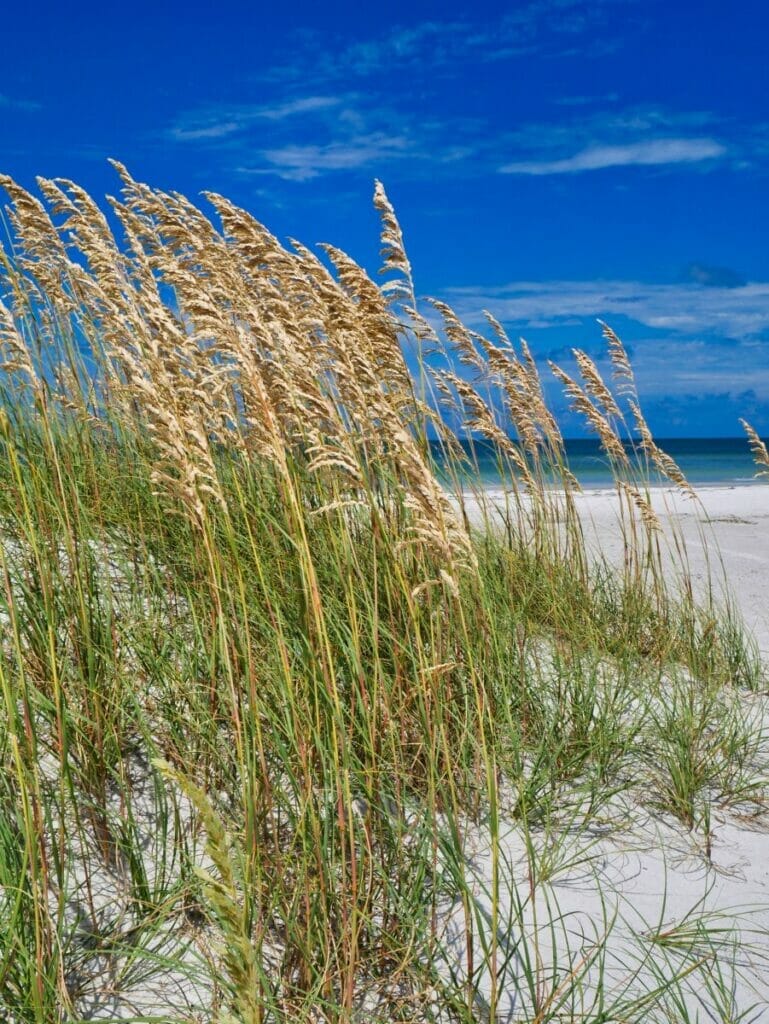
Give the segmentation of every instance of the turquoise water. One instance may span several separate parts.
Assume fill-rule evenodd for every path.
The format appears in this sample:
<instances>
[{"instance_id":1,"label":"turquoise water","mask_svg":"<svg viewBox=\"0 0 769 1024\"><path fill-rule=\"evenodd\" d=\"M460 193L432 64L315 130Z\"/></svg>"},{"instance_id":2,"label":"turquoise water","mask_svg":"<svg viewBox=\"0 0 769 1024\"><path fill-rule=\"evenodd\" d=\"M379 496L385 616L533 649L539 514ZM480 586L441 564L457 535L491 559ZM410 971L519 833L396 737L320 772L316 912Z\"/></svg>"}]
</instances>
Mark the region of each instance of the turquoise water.
<instances>
[{"instance_id":1,"label":"turquoise water","mask_svg":"<svg viewBox=\"0 0 769 1024\"><path fill-rule=\"evenodd\" d=\"M769 481L767 477L756 479L757 467L754 463L746 438L677 438L673 439L657 439L658 445L676 461L689 481L696 486L740 485ZM566 441L569 466L584 487L597 488L613 484L607 459L598 442L591 439L579 439ZM475 446L482 481L486 487L492 487L501 483L491 446L478 441ZM441 462L439 446L434 445L437 462ZM664 482L652 478L651 483Z\"/></svg>"}]
</instances>

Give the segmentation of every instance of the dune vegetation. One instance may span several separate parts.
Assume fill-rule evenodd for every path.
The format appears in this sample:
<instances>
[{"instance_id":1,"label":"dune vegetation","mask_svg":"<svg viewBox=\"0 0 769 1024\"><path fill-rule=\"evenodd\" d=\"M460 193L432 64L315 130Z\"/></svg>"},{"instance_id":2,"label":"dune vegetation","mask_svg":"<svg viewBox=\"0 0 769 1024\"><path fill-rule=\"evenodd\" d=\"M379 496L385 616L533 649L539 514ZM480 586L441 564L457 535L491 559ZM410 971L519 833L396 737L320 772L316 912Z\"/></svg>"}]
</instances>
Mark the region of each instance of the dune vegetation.
<instances>
[{"instance_id":1,"label":"dune vegetation","mask_svg":"<svg viewBox=\"0 0 769 1024\"><path fill-rule=\"evenodd\" d=\"M0 264L0 1018L18 1024L107 1019L174 1021L493 1021L512 988L520 1021L686 1020L683 988L696 977L727 1005L735 956L721 926L702 916L640 936L624 977L603 977L613 921L598 921L592 941L570 948L551 881L576 850L575 837L619 828L617 806L653 813L700 839L706 857L714 807L759 816L766 807L767 756L762 718L747 710L745 695L767 689L763 668L734 608L693 587L682 537L663 532L649 497L649 480L659 478L696 505L697 496L646 426L626 351L609 326L603 329L614 375L607 383L587 353L575 353L579 378L552 369L602 445L616 480L625 555L618 566L587 552L564 445L532 354L490 317L485 337L469 329L441 302L418 306L398 221L380 185L374 195L382 225L383 283L375 283L345 252L281 243L251 215L217 195L206 195L210 217L182 196L137 183L117 164L122 190L108 214L72 182L40 180L38 198L7 178L7 237ZM483 914L469 879L472 841L482 826L487 837L493 887ZM505 497L490 500L473 469L473 437L495 447ZM509 864L498 840L507 821L523 836L527 870ZM515 872L517 903L500 898L504 873ZM769 469L768 450L748 427L759 468ZM542 893L550 893L548 918L530 922Z\"/></svg>"}]
</instances>

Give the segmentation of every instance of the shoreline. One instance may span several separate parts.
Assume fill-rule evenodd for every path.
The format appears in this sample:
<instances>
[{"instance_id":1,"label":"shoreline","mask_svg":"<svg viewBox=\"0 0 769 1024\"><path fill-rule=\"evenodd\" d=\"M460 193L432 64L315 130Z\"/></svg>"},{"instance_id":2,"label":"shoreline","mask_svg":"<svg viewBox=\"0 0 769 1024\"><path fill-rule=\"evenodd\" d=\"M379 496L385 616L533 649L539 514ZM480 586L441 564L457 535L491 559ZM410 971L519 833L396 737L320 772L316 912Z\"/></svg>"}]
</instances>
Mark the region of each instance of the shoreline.
<instances>
[{"instance_id":1,"label":"shoreline","mask_svg":"<svg viewBox=\"0 0 769 1024\"><path fill-rule=\"evenodd\" d=\"M743 490L749 491L765 489L769 492L769 478L759 478L754 479L736 480L704 483L700 484L689 481L697 496L703 492ZM470 496L480 493L501 495L515 492L512 487L489 481L488 483L482 483L480 487L469 485L461 489L461 494ZM608 482L598 484L580 483L581 490L572 492L576 495L616 493L616 485ZM680 493L678 488L671 482L644 483L639 489L653 493L661 492ZM547 493L564 494L564 487L544 487ZM520 494L526 494L525 490L522 486Z\"/></svg>"}]
</instances>

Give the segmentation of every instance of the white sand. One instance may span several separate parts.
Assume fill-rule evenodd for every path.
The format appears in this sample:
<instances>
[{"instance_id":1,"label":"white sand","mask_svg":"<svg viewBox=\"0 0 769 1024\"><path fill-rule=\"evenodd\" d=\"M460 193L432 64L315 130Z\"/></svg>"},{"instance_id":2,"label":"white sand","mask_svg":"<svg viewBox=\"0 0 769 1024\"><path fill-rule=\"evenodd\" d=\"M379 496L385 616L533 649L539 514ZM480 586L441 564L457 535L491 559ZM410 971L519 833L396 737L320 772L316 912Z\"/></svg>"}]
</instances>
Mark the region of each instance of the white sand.
<instances>
[{"instance_id":1,"label":"white sand","mask_svg":"<svg viewBox=\"0 0 769 1024\"><path fill-rule=\"evenodd\" d=\"M563 856L567 861L530 899L531 851L526 849L521 828L510 821L501 827L499 897L501 909L497 932L501 946L511 951L510 965L498 974L497 1021L531 1020L535 1015L534 998L522 980L526 973L518 942L523 934L529 955L536 950L543 979L555 963L565 992L570 965L583 982L579 1003L560 1006L563 1020L595 1019L599 1007L591 1005L599 990L599 964L584 963L606 935L602 990L607 1006L624 993L628 999L669 979L700 953L704 964L714 943L721 947L722 971L720 981L709 969L693 973L683 984L683 1003L691 1021L769 1021L769 815L713 811L711 850L671 819L651 816L637 804L628 811L634 825L605 838L584 832L567 839ZM769 655L769 485L703 488L699 504L661 487L652 491L652 504L667 531L674 520L685 538L692 577L699 588L706 586L708 560L717 574L721 558L731 594L764 655ZM576 499L588 541L616 561L623 557L616 491L592 490ZM471 836L474 893L490 915L493 872L489 832L481 828ZM443 970L464 977L467 947L458 902L446 913L453 956ZM478 1019L487 1019L492 989L491 971L478 973ZM639 1018L651 1020L684 1020L683 1009L661 1002ZM746 710L754 710L759 723L769 724L769 700L762 695L742 697ZM476 965L482 961L482 939L477 933L473 942ZM688 960L673 948L673 940L689 945ZM540 855L549 845L542 834L533 842ZM650 942L649 934L667 933L669 942ZM477 930L492 936L489 917ZM764 734L764 751L769 758L769 735ZM541 992L559 988L545 982ZM554 916L559 920L554 930L548 927Z\"/></svg>"},{"instance_id":2,"label":"white sand","mask_svg":"<svg viewBox=\"0 0 769 1024\"><path fill-rule=\"evenodd\" d=\"M539 964L543 993L565 992L571 969L580 980L576 999L560 1008L563 1020L596 1019L594 1001L600 991L607 1007L655 989L700 958L705 962L718 950L724 998L709 971L694 971L678 988L692 1020L711 1021L769 1020L769 837L761 826L718 815L714 820L712 860L708 862L701 844L670 821L638 820L630 832L603 839L584 834L566 842L564 858L570 861L537 888L534 901L529 894L530 859L519 827L507 825L500 836L499 926L500 964L507 949L512 953L509 965L498 972L497 1021L534 1020L536 1003L527 985L525 959ZM482 961L483 930L487 944L491 936L492 859L490 842L480 833L474 837L474 891L483 912L473 942L476 965ZM467 947L460 904L456 903L447 916L454 972L463 978ZM488 1019L492 973L486 968L476 974L478 1017ZM662 1001L634 1019L654 1021L684 1021ZM602 964L585 962L602 946ZM651 935L668 935L669 943L651 941Z\"/></svg>"},{"instance_id":3,"label":"white sand","mask_svg":"<svg viewBox=\"0 0 769 1024\"><path fill-rule=\"evenodd\" d=\"M680 527L686 542L693 580L702 586L707 578L706 566L709 558L715 578L720 576L718 561L722 559L728 585L747 626L754 634L761 650L769 657L769 484L754 484L743 486L727 486L698 489L699 502L692 501L673 489L659 487L651 489L652 505L666 529L673 521ZM578 494L575 499L590 547L601 549L610 559L619 562L622 556L622 544L619 526L617 492L612 489L594 489ZM471 519L478 519L477 502L469 497L467 504ZM489 490L491 500L502 501L501 493Z\"/></svg>"},{"instance_id":4,"label":"white sand","mask_svg":"<svg viewBox=\"0 0 769 1024\"><path fill-rule=\"evenodd\" d=\"M706 488L698 491L699 503L691 501L668 489L657 488L652 491L653 505L664 525L674 519L681 527L687 546L693 579L702 582L706 577L706 551L717 577L719 555L722 560L728 586L746 623L754 634L763 652L769 656L769 485L757 485ZM616 498L612 492L585 492L578 499L580 509L584 508L586 521L592 520L607 553L619 553L620 545L616 527Z\"/></svg>"}]
</instances>

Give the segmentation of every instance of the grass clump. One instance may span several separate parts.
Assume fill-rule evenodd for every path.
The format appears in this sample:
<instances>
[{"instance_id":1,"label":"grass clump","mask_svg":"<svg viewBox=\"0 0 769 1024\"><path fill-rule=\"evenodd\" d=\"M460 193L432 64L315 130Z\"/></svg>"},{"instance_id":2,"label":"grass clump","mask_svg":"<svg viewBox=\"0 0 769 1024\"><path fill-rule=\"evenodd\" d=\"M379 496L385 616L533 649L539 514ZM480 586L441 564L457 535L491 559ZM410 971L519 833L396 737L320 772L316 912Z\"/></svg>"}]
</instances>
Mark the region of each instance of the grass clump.
<instances>
[{"instance_id":1,"label":"grass clump","mask_svg":"<svg viewBox=\"0 0 769 1024\"><path fill-rule=\"evenodd\" d=\"M710 800L763 800L756 730L735 710L740 690L760 688L762 671L732 613L693 595L682 537L664 538L639 461L694 502L692 488L648 432L621 340L604 327L617 380L616 396L584 353L576 353L581 383L555 368L571 399L597 433L615 470L624 554L619 568L588 556L564 445L529 348L514 349L495 320L482 338L439 302L440 333L419 313L398 223L381 185L376 188L388 281L380 288L345 254L327 245L324 260L296 242L286 249L261 224L220 196L209 195L217 225L182 196L150 189L117 165L124 189L110 219L71 181L39 181L45 203L5 178L13 240L2 257L0 321L0 627L0 1006L13 1022L76 1021L97 1013L163 1020L313 1021L475 1020L483 972L493 979L482 1010L492 1020L510 990L519 993L521 1019L554 1020L592 1004L585 979L604 963L611 914L590 951L548 967L537 944L510 946L560 866L575 863L560 847L564 836L596 827L646 764L647 805L664 808L695 831ZM500 843L502 820L515 822L528 836L529 887L516 902L499 897L508 865ZM467 835L481 819L490 824L494 885L486 917L467 870ZM639 1017L692 969L688 963L668 983L598 1001L591 1020ZM464 431L494 446L505 491L499 505L473 484L473 446L458 443ZM467 963L447 972L446 900L459 900ZM557 906L534 929L550 929L551 961L559 955Z\"/></svg>"}]
</instances>

